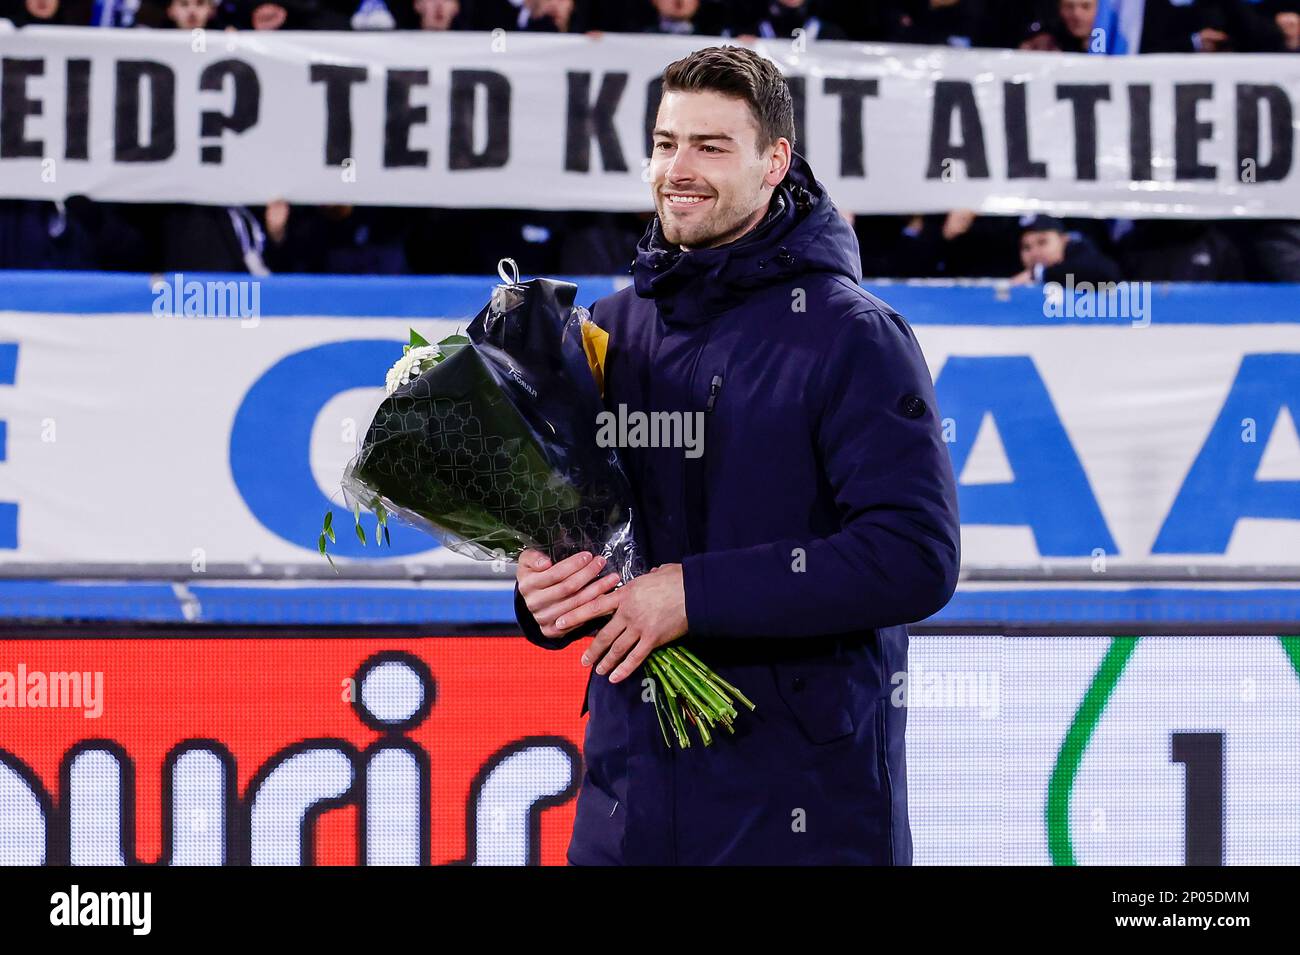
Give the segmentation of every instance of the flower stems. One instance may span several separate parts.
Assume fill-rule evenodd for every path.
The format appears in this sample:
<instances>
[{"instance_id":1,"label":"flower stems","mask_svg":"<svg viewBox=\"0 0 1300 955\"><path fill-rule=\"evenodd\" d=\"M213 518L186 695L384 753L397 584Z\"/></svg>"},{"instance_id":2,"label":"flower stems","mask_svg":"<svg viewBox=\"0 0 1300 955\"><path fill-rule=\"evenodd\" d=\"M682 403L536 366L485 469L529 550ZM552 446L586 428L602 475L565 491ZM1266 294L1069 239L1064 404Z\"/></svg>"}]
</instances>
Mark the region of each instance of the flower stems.
<instances>
[{"instance_id":1,"label":"flower stems","mask_svg":"<svg viewBox=\"0 0 1300 955\"><path fill-rule=\"evenodd\" d=\"M672 746L667 729L671 725L677 745L687 749L691 744L686 724L691 722L705 747L713 740L712 728L720 725L730 733L734 733L733 722L738 714L733 697L752 710L756 707L738 689L715 673L686 648L674 646L657 648L646 660L646 670L655 681L654 694L656 713L666 745Z\"/></svg>"}]
</instances>

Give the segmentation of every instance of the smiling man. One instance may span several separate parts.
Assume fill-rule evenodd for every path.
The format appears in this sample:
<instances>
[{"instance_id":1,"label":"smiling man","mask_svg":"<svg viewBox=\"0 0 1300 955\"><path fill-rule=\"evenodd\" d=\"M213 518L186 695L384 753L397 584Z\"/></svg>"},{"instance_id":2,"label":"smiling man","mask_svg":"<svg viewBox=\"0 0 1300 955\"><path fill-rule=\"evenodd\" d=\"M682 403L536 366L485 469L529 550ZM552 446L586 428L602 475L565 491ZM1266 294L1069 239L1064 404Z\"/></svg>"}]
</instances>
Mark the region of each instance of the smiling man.
<instances>
[{"instance_id":1,"label":"smiling man","mask_svg":"<svg viewBox=\"0 0 1300 955\"><path fill-rule=\"evenodd\" d=\"M579 554L553 564L535 550L520 556L515 604L528 639L554 649L595 633L581 660L589 668L585 768L568 859L572 864L909 864L912 852L906 797L903 710L889 704L895 676L907 673L907 625L941 610L955 589L960 554L955 485L926 364L910 328L892 308L861 289L860 257L854 234L794 147L790 92L775 65L740 46L703 49L667 67L654 135L651 186L657 215L638 247L633 286L594 304L592 318L611 333L605 380L607 405L648 413L703 414L702 455L671 447L629 447L622 451L642 521L639 531L651 572L616 589L599 555ZM741 709L734 736L719 732L711 746L666 747L642 662L653 649L679 640L756 703L755 711Z\"/></svg>"}]
</instances>

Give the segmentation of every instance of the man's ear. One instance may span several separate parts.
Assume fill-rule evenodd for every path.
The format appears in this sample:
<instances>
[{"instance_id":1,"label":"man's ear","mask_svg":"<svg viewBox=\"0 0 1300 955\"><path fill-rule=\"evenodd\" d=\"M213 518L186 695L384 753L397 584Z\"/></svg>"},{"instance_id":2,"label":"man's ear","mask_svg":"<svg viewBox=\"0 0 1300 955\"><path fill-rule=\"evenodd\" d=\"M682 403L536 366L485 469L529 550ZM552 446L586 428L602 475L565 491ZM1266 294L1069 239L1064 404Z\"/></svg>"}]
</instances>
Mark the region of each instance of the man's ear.
<instances>
[{"instance_id":1,"label":"man's ear","mask_svg":"<svg viewBox=\"0 0 1300 955\"><path fill-rule=\"evenodd\" d=\"M782 136L773 144L768 152L768 167L764 179L765 183L774 188L782 182L789 170L792 163L792 147L789 141Z\"/></svg>"}]
</instances>

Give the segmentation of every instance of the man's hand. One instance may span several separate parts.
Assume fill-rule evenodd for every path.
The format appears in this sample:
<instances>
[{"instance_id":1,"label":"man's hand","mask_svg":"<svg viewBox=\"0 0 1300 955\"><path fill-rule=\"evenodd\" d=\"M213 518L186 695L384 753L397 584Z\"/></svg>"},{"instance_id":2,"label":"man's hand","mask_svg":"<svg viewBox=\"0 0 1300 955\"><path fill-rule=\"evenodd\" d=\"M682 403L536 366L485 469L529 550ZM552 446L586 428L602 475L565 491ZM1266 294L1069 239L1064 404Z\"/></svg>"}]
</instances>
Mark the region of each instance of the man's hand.
<instances>
[{"instance_id":1,"label":"man's hand","mask_svg":"<svg viewBox=\"0 0 1300 955\"><path fill-rule=\"evenodd\" d=\"M612 620L598 632L582 657L584 667L597 660L596 672L603 675L613 669L609 678L611 683L617 683L635 671L655 649L681 637L687 633L687 622L682 568L680 564L666 564L655 568L650 573L634 579L620 589L622 600Z\"/></svg>"},{"instance_id":2,"label":"man's hand","mask_svg":"<svg viewBox=\"0 0 1300 955\"><path fill-rule=\"evenodd\" d=\"M618 607L623 591L611 591L621 578L613 572L597 579L606 559L587 552L576 554L554 564L540 551L527 549L519 554L517 570L517 581L520 593L545 637L557 638L587 621L613 612Z\"/></svg>"}]
</instances>

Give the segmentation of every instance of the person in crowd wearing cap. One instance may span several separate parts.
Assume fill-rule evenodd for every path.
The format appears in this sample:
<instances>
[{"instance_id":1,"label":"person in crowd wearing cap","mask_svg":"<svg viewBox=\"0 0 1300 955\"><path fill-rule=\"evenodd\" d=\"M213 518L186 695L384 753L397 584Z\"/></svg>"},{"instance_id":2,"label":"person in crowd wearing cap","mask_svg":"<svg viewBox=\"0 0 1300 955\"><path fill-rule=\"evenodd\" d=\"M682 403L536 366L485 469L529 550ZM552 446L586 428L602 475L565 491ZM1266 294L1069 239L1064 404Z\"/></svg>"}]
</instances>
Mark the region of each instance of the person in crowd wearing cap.
<instances>
[{"instance_id":1,"label":"person in crowd wearing cap","mask_svg":"<svg viewBox=\"0 0 1300 955\"><path fill-rule=\"evenodd\" d=\"M1012 278L1013 284L1042 284L1050 282L1065 283L1067 276L1072 276L1075 283L1086 282L1099 283L1121 281L1121 273L1114 261L1104 254L1089 240L1077 233L1067 233L1064 222L1059 218L1039 214L1022 220L1020 243L1020 254L1023 270Z\"/></svg>"}]
</instances>

